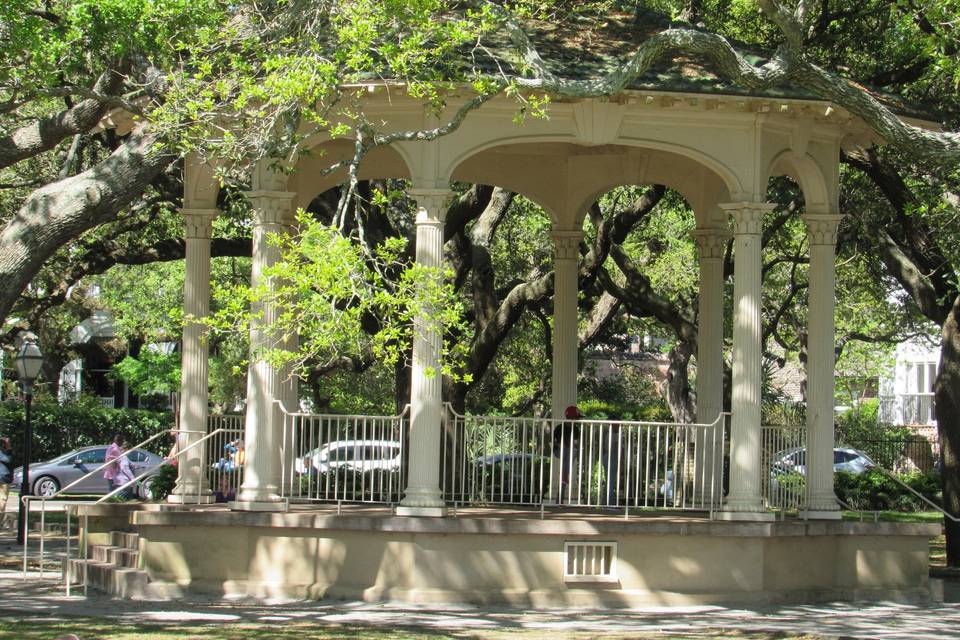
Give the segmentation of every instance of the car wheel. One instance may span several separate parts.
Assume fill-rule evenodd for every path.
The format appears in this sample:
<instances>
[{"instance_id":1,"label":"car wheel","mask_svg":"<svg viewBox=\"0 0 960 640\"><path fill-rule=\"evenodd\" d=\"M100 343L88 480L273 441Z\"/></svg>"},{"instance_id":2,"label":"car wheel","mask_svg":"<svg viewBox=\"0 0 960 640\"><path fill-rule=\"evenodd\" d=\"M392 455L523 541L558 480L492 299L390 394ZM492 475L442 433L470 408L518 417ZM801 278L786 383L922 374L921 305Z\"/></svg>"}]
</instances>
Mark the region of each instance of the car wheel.
<instances>
[{"instance_id":1,"label":"car wheel","mask_svg":"<svg viewBox=\"0 0 960 640\"><path fill-rule=\"evenodd\" d=\"M33 488L34 495L46 498L52 497L60 488L59 482L54 478L50 476L44 476L35 481Z\"/></svg>"},{"instance_id":2,"label":"car wheel","mask_svg":"<svg viewBox=\"0 0 960 640\"><path fill-rule=\"evenodd\" d=\"M152 501L154 498L152 487L152 483L155 478L151 476L143 479L140 483L139 492L140 497L145 501Z\"/></svg>"}]
</instances>

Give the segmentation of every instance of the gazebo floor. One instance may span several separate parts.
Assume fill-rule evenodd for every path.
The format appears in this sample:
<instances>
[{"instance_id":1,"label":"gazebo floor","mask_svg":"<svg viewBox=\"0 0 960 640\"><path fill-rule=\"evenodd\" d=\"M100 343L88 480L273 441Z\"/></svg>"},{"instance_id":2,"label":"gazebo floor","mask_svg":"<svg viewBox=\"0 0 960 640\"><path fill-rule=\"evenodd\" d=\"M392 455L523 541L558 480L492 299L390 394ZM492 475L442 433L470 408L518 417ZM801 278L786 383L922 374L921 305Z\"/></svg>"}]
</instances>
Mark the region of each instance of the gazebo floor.
<instances>
[{"instance_id":1,"label":"gazebo floor","mask_svg":"<svg viewBox=\"0 0 960 640\"><path fill-rule=\"evenodd\" d=\"M696 512L634 511L568 508L532 509L493 507L451 508L443 518L397 517L389 507L377 505L292 504L287 512L230 511L225 505L171 508L164 505L115 505L77 506L79 515L88 515L86 537L91 544L109 544L109 531L122 530L136 532L140 566L152 581L194 592L263 597L327 598L418 603L499 603L530 607L619 607L735 603L803 602L834 600L929 600L928 539L940 533L937 525L827 521L724 522Z\"/></svg>"}]
</instances>

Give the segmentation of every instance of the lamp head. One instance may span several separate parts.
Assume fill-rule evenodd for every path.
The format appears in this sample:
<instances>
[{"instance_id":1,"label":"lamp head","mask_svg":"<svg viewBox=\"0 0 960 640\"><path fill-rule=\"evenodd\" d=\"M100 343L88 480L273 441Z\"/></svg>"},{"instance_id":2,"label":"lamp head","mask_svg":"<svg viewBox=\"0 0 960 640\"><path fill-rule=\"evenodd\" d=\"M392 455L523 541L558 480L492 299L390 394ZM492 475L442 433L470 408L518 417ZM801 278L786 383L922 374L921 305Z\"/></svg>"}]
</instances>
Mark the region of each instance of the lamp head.
<instances>
[{"instance_id":1,"label":"lamp head","mask_svg":"<svg viewBox=\"0 0 960 640\"><path fill-rule=\"evenodd\" d=\"M43 357L36 340L36 336L31 333L25 333L21 339L21 345L15 358L15 364L18 378L24 388L25 392L29 391L41 370L43 362Z\"/></svg>"}]
</instances>

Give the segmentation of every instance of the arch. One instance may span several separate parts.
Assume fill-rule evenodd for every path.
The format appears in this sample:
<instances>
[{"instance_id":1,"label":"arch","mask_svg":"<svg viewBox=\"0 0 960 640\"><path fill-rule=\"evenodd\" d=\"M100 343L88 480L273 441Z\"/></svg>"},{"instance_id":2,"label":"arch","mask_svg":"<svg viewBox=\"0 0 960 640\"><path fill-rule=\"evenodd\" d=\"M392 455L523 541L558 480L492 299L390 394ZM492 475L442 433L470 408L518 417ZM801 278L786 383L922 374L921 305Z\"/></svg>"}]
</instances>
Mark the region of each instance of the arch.
<instances>
[{"instance_id":1,"label":"arch","mask_svg":"<svg viewBox=\"0 0 960 640\"><path fill-rule=\"evenodd\" d=\"M328 140L314 144L309 148L322 150L322 154L315 153L302 156L296 165L296 169L289 177L287 184L289 190L297 193L297 206L305 207L318 195L329 189L342 183L347 179L347 170L343 168L322 176L322 171L334 163L352 158L354 151L354 140L345 138ZM410 179L412 174L409 155L397 145L372 148L361 162L358 173L360 179Z\"/></svg>"},{"instance_id":2,"label":"arch","mask_svg":"<svg viewBox=\"0 0 960 640\"><path fill-rule=\"evenodd\" d=\"M608 145L594 146L579 144L568 135L551 135L540 134L527 136L507 136L489 139L466 149L451 158L443 174L451 177L456 174L458 168L471 159L486 151L496 148L516 145L562 143L585 149L595 149L611 147L627 147L673 154L685 157L715 174L724 184L727 190L734 198L745 192L741 180L735 171L718 159L703 151L684 145L666 143L646 138L618 137Z\"/></svg>"},{"instance_id":3,"label":"arch","mask_svg":"<svg viewBox=\"0 0 960 640\"><path fill-rule=\"evenodd\" d=\"M819 165L813 157L806 153L800 154L790 150L785 150L774 157L770 164L764 184L771 178L783 175L794 179L802 190L806 204L807 213L831 213L832 192Z\"/></svg>"}]
</instances>

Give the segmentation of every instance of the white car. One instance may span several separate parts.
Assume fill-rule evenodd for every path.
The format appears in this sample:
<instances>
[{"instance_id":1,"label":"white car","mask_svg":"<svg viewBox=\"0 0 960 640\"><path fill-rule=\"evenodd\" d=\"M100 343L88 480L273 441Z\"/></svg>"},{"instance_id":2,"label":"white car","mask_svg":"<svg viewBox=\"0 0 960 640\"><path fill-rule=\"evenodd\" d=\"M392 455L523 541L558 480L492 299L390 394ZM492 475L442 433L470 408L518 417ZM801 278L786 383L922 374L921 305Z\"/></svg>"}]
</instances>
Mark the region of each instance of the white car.
<instances>
[{"instance_id":1,"label":"white car","mask_svg":"<svg viewBox=\"0 0 960 640\"><path fill-rule=\"evenodd\" d=\"M834 472L842 471L854 474L861 474L877 464L865 454L854 449L846 448L834 448ZM774 461L771 465L771 476L794 472L806 476L806 448L795 448L783 451L775 455Z\"/></svg>"},{"instance_id":2,"label":"white car","mask_svg":"<svg viewBox=\"0 0 960 640\"><path fill-rule=\"evenodd\" d=\"M400 471L402 445L399 441L385 440L339 440L330 442L312 450L296 459L295 468L297 473L303 475L316 475L342 470L363 473L376 471L395 472Z\"/></svg>"}]
</instances>

